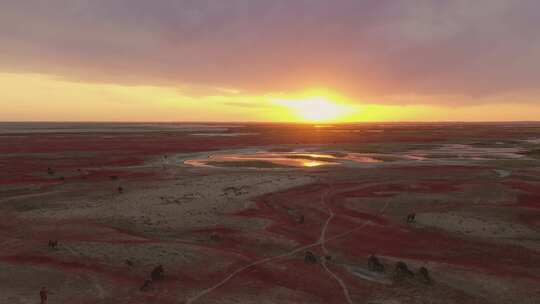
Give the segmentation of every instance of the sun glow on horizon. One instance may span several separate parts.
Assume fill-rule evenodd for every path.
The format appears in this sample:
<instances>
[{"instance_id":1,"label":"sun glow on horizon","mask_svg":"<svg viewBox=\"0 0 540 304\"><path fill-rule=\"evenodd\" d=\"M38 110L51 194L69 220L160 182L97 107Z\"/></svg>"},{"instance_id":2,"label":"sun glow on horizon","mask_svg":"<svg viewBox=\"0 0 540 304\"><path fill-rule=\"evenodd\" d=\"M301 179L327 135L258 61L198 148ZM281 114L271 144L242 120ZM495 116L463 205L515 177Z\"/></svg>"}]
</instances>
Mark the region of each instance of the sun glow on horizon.
<instances>
[{"instance_id":1,"label":"sun glow on horizon","mask_svg":"<svg viewBox=\"0 0 540 304\"><path fill-rule=\"evenodd\" d=\"M237 90L208 87L207 91L200 88L187 86L180 88L173 86L137 85L75 81L44 74L12 73L0 73L0 121L109 121L212 122L292 122L321 124L359 122L405 121L498 121L537 120L540 115L540 105L532 102L510 102L503 98L496 104L487 103L455 107L450 107L444 104L437 104L427 96L409 96L405 102L388 100L384 97L366 96L361 98L361 103L330 90L321 89L292 92L270 92L266 94L258 95ZM516 99L513 95L507 100ZM456 100L463 97L455 96Z\"/></svg>"},{"instance_id":2,"label":"sun glow on horizon","mask_svg":"<svg viewBox=\"0 0 540 304\"><path fill-rule=\"evenodd\" d=\"M358 113L360 110L359 106L350 104L340 101L340 97L328 95L311 95L295 97L270 98L273 103L284 107L288 110L292 112L295 117L300 121L305 122L337 122L341 121L345 118Z\"/></svg>"}]
</instances>

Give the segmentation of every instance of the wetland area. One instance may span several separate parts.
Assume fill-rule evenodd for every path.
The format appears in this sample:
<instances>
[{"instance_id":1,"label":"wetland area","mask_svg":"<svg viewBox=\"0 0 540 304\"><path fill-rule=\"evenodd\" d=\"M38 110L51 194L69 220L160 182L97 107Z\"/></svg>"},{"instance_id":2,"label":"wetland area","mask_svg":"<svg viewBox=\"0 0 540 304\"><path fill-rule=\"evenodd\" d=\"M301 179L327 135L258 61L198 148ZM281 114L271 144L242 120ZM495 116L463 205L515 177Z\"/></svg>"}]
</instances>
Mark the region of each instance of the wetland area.
<instances>
[{"instance_id":1,"label":"wetland area","mask_svg":"<svg viewBox=\"0 0 540 304\"><path fill-rule=\"evenodd\" d=\"M540 301L540 162L538 155L540 124L349 124L318 126L302 124L0 124L0 303L36 303L36 293L45 285L50 292L49 303L292 303L326 304L375 303L536 303Z\"/></svg>"}]
</instances>

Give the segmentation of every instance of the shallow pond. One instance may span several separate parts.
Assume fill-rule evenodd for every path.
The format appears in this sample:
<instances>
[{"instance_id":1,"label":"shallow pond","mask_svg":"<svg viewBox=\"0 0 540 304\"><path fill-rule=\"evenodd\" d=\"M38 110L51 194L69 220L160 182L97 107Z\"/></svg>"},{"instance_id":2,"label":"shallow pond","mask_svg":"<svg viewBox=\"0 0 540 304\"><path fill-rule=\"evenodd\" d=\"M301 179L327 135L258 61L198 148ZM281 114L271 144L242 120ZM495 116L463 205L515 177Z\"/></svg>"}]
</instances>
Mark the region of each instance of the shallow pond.
<instances>
[{"instance_id":1,"label":"shallow pond","mask_svg":"<svg viewBox=\"0 0 540 304\"><path fill-rule=\"evenodd\" d=\"M256 153L215 154L204 158L200 158L185 160L183 164L199 167L233 167L256 168L274 168L301 167L305 168L314 167L342 165L348 163L379 163L385 161L366 154L352 153L327 153L287 152L258 152Z\"/></svg>"}]
</instances>

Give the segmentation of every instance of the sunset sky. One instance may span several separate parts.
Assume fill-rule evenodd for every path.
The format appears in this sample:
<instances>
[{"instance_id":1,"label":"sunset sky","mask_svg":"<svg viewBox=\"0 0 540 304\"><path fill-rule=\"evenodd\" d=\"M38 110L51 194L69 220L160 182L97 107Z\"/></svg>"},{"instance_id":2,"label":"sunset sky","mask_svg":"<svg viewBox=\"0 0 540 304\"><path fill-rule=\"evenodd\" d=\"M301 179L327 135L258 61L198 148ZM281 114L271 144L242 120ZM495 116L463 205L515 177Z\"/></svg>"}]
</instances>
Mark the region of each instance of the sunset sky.
<instances>
[{"instance_id":1,"label":"sunset sky","mask_svg":"<svg viewBox=\"0 0 540 304\"><path fill-rule=\"evenodd\" d=\"M285 121L292 122L407 121L475 121L540 120L540 0L457 0L453 1L377 0L217 0L213 1L133 0L0 1L0 121Z\"/></svg>"}]
</instances>

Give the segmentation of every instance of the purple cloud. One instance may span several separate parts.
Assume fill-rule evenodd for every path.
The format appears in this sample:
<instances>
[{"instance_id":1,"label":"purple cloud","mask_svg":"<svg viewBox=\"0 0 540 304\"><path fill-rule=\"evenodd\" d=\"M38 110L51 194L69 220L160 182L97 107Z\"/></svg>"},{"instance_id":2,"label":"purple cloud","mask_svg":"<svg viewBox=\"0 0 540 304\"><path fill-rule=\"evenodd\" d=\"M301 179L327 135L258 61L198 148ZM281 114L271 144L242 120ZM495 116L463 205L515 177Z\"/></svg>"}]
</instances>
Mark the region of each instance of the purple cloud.
<instances>
[{"instance_id":1,"label":"purple cloud","mask_svg":"<svg viewBox=\"0 0 540 304\"><path fill-rule=\"evenodd\" d=\"M189 84L233 88L256 94L280 91L301 90L307 87L328 86L354 98L365 95L464 95L480 97L540 89L540 2L535 0L510 1L500 0L413 1L295 0L163 1L126 0L12 1L0 1L0 71L48 73L75 80L135 84L139 83L165 85Z\"/></svg>"}]
</instances>

